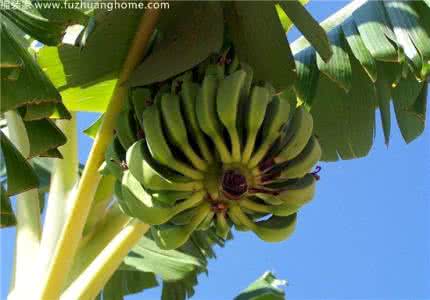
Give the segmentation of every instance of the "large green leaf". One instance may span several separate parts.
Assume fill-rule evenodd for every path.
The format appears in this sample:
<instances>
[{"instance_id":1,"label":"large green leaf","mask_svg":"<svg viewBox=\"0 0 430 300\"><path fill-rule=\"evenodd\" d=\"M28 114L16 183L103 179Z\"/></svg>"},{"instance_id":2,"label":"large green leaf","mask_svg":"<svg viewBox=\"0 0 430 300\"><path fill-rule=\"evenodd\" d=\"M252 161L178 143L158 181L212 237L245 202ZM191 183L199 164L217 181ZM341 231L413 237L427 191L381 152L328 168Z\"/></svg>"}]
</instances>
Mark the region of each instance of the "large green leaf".
<instances>
[{"instance_id":1,"label":"large green leaf","mask_svg":"<svg viewBox=\"0 0 430 300\"><path fill-rule=\"evenodd\" d=\"M130 86L142 86L168 79L180 73L190 69L207 58L211 54L219 52L223 43L224 26L222 9L220 3L216 2L173 2L171 8L162 16L159 27L161 38L155 45L151 53L136 70L131 76L130 81Z\"/></svg>"},{"instance_id":2,"label":"large green leaf","mask_svg":"<svg viewBox=\"0 0 430 300\"><path fill-rule=\"evenodd\" d=\"M287 281L277 279L271 272L266 272L259 278L251 284L236 297L235 296L234 300L285 300L285 292L281 287L286 285Z\"/></svg>"},{"instance_id":3,"label":"large green leaf","mask_svg":"<svg viewBox=\"0 0 430 300\"><path fill-rule=\"evenodd\" d=\"M390 109L390 101L393 100L398 125L405 141L410 142L422 133L424 127L425 113L424 84L429 64L428 55L430 45L427 41L430 33L430 22L424 18L430 16L430 8L419 2L388 1L390 2L356 0L320 24L329 32L329 37L333 44L334 54L328 64L322 61L308 42L301 38L291 45L295 55L298 77L295 88L299 100L304 102L313 114L315 123L314 130L319 137L323 150L323 159L330 161L355 158L366 156L372 146L375 129L375 110L380 109L386 145L389 141L391 124Z\"/></svg>"},{"instance_id":4,"label":"large green leaf","mask_svg":"<svg viewBox=\"0 0 430 300\"><path fill-rule=\"evenodd\" d=\"M234 46L240 60L250 65L254 71L254 79L258 80L271 82L277 90L282 90L292 85L296 78L295 66L287 38L279 19L273 2L252 2L238 1L226 4L225 10L227 19L228 30L230 31Z\"/></svg>"},{"instance_id":5,"label":"large green leaf","mask_svg":"<svg viewBox=\"0 0 430 300\"><path fill-rule=\"evenodd\" d=\"M126 56L142 13L138 10L115 10L109 13L105 11L99 11L95 12L94 24L88 25L93 27L86 40L85 44L82 48L69 45L63 45L59 47L44 47L37 54L37 61L60 92L65 105L69 110L78 111L104 111L112 94L121 67Z\"/></svg>"}]
</instances>

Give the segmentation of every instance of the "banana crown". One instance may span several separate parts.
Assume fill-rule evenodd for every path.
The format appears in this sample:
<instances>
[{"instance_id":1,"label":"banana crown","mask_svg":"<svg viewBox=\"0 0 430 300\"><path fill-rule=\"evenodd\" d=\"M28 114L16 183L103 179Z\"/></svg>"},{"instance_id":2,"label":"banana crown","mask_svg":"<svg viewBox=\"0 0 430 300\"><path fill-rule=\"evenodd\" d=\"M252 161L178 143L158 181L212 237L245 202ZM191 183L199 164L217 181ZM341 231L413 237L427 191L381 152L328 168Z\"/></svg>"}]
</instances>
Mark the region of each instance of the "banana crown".
<instances>
[{"instance_id":1,"label":"banana crown","mask_svg":"<svg viewBox=\"0 0 430 300\"><path fill-rule=\"evenodd\" d=\"M238 230L252 231L264 241L275 242L284 240L294 231L298 209L313 198L318 175L310 172L321 156L321 148L317 139L313 135L313 117L302 107L290 107L290 100L274 94L273 88L266 84L257 84L252 81L252 69L234 59L222 58L215 62L206 61L194 69L166 82L133 90L127 107L120 117L114 141L106 154L105 170L117 178L116 192L124 212L152 225L152 234L159 246L165 249L172 249L183 245L195 230L207 230L213 227L217 235L224 239L229 237L232 225Z\"/></svg>"}]
</instances>

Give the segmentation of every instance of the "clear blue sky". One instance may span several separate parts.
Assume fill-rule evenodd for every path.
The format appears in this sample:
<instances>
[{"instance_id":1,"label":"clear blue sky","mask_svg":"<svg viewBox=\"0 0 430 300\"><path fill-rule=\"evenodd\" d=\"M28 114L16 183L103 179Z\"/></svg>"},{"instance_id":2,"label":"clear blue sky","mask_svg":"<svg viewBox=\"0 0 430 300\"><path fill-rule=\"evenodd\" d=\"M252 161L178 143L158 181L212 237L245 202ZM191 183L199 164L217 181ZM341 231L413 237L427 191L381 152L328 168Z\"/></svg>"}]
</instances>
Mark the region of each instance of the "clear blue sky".
<instances>
[{"instance_id":1,"label":"clear blue sky","mask_svg":"<svg viewBox=\"0 0 430 300\"><path fill-rule=\"evenodd\" d=\"M279 244L268 244L260 241L251 233L237 233L234 240L223 249L218 249L218 259L209 263L209 276L201 275L194 300L228 300L267 270L273 270L278 277L290 281L286 291L289 299L430 299L430 190L428 182L430 171L430 132L427 128L425 133L413 143L406 145L402 140L396 125L392 125L392 140L388 150L384 145L378 116L378 126L375 144L369 156L363 159L327 164L322 164L322 178L319 182L316 196L313 202L301 210L296 231L292 238ZM13 251L14 229L1 230L1 300L6 298ZM319 21L346 4L340 1L316 1L307 6ZM80 140L80 158L84 163L91 144L91 140L83 136ZM127 299L159 300L160 288ZM79 114L79 126L82 131L95 119L95 114Z\"/></svg>"}]
</instances>

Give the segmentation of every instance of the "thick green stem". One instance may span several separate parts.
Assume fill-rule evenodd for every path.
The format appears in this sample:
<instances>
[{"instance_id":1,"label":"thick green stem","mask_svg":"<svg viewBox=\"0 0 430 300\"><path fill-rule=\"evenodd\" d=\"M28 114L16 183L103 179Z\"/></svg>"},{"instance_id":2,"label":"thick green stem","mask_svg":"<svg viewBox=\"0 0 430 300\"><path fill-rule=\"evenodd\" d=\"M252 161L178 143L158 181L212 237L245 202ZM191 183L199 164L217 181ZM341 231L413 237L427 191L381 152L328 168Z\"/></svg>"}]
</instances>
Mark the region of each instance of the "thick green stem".
<instances>
[{"instance_id":1,"label":"thick green stem","mask_svg":"<svg viewBox=\"0 0 430 300\"><path fill-rule=\"evenodd\" d=\"M13 277L10 289L10 298L20 299L18 292L25 291L28 280L31 278L32 268L34 265L34 254L38 253L41 233L40 206L39 201L39 197L37 189L32 189L16 196L16 218L17 222L16 229L16 239ZM29 143L26 131L22 120L16 111L7 111L5 115L8 125L9 138L15 146L25 158L29 153Z\"/></svg>"},{"instance_id":2,"label":"thick green stem","mask_svg":"<svg viewBox=\"0 0 430 300\"><path fill-rule=\"evenodd\" d=\"M58 299L67 275L73 262L92 203L94 196L100 177L98 169L103 161L105 152L112 139L117 117L122 109L126 99L127 89L123 84L129 77L131 73L141 60L146 49L151 36L154 30L160 14L160 10L146 10L140 23L117 83L100 128L97 134L75 196L71 204L70 214L68 215L51 263L42 285L38 299Z\"/></svg>"},{"instance_id":3,"label":"thick green stem","mask_svg":"<svg viewBox=\"0 0 430 300\"><path fill-rule=\"evenodd\" d=\"M133 220L118 234L115 237L90 264L85 270L68 288L61 296L60 300L94 299L121 263L123 259L131 249L145 233L149 229L149 225Z\"/></svg>"},{"instance_id":4,"label":"thick green stem","mask_svg":"<svg viewBox=\"0 0 430 300\"><path fill-rule=\"evenodd\" d=\"M59 149L63 155L63 159L56 159L54 162L53 173L51 180L45 220L42 235L39 259L39 269L42 273L46 271L54 253L56 244L59 238L65 221L68 201L73 195L74 188L78 181L78 174L79 162L78 157L77 126L76 113L72 113L72 120L61 120L56 122L57 126L63 131L67 138L67 143Z\"/></svg>"}]
</instances>

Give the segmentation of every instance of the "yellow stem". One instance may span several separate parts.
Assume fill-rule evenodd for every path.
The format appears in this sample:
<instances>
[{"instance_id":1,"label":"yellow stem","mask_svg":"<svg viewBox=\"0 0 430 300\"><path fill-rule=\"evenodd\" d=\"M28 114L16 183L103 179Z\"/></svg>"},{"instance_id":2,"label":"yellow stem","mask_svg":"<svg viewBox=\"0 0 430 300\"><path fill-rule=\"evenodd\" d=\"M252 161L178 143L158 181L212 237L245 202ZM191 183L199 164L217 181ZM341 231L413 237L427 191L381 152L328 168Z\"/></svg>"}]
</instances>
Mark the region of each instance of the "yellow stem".
<instances>
[{"instance_id":1,"label":"yellow stem","mask_svg":"<svg viewBox=\"0 0 430 300\"><path fill-rule=\"evenodd\" d=\"M124 64L100 128L97 134L82 175L75 198L74 197L70 212L67 217L50 266L43 279L43 284L38 299L58 299L77 250L84 226L90 210L94 196L100 177L98 169L103 161L105 152L112 139L117 117L123 107L127 93L127 89L123 84L129 77L131 73L140 62L143 56L160 14L160 10L146 10L139 25L127 57Z\"/></svg>"},{"instance_id":2,"label":"yellow stem","mask_svg":"<svg viewBox=\"0 0 430 300\"><path fill-rule=\"evenodd\" d=\"M60 300L94 299L121 263L123 259L131 249L145 233L149 229L149 225L140 222L135 220L125 227L102 251L80 275L67 289L61 296Z\"/></svg>"}]
</instances>

